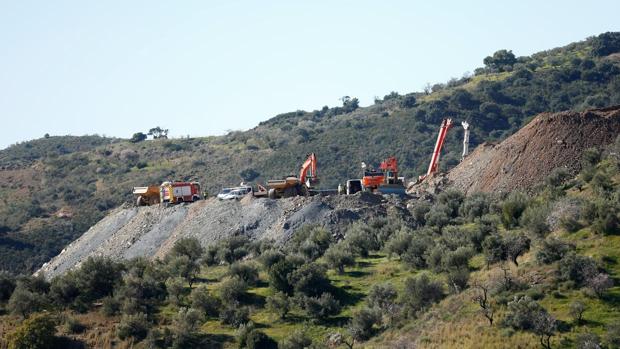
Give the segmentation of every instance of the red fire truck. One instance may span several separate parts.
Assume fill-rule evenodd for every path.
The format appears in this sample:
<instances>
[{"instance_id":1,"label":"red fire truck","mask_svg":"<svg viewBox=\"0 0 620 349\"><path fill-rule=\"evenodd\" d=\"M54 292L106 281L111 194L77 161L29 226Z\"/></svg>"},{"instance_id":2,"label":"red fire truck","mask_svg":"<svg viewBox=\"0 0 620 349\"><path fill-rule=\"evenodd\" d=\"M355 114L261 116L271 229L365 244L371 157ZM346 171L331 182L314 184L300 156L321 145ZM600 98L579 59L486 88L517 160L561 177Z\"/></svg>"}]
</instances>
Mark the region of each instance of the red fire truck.
<instances>
[{"instance_id":1,"label":"red fire truck","mask_svg":"<svg viewBox=\"0 0 620 349\"><path fill-rule=\"evenodd\" d=\"M172 182L166 181L161 184L160 189L160 198L162 203L172 203L193 202L201 199L202 197L200 183L196 182Z\"/></svg>"}]
</instances>

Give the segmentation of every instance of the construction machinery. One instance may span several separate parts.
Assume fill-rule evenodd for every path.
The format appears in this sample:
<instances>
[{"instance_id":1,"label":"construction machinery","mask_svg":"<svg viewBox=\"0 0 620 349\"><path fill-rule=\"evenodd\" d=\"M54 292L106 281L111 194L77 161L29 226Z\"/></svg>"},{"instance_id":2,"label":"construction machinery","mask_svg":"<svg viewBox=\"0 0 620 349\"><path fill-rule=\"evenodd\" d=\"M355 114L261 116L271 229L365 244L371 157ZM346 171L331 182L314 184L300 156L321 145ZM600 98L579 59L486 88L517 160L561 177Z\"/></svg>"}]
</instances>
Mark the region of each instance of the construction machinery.
<instances>
[{"instance_id":1,"label":"construction machinery","mask_svg":"<svg viewBox=\"0 0 620 349\"><path fill-rule=\"evenodd\" d=\"M305 196L317 193L313 190L314 185L318 183L317 168L317 158L315 154L311 152L301 167L299 176L289 176L283 179L267 181L268 193L268 197L272 199L283 197L287 198L297 196Z\"/></svg>"},{"instance_id":2,"label":"construction machinery","mask_svg":"<svg viewBox=\"0 0 620 349\"><path fill-rule=\"evenodd\" d=\"M438 136L432 156L430 164L427 173L424 175L418 177L418 183L423 181L425 178L434 173L437 172L441 150L445 141L446 136L448 131L452 126L452 119L447 118L443 120L440 126L440 130Z\"/></svg>"},{"instance_id":3,"label":"construction machinery","mask_svg":"<svg viewBox=\"0 0 620 349\"><path fill-rule=\"evenodd\" d=\"M140 187L133 187L133 194L136 199L136 206L147 206L154 205L160 203L160 186L156 185Z\"/></svg>"},{"instance_id":4,"label":"construction machinery","mask_svg":"<svg viewBox=\"0 0 620 349\"><path fill-rule=\"evenodd\" d=\"M378 170L370 168L370 170L363 162L362 166L364 173L361 183L365 191L378 192L385 194L394 194L405 195L404 178L398 176L398 170L397 159L392 156L381 162ZM357 183L351 182L352 185Z\"/></svg>"},{"instance_id":5,"label":"construction machinery","mask_svg":"<svg viewBox=\"0 0 620 349\"><path fill-rule=\"evenodd\" d=\"M175 182L167 181L162 183L159 189L160 197L160 201L163 203L175 203L192 202L202 199L200 182Z\"/></svg>"},{"instance_id":6,"label":"construction machinery","mask_svg":"<svg viewBox=\"0 0 620 349\"><path fill-rule=\"evenodd\" d=\"M470 125L466 121L462 121L461 123L464 129L463 149L461 161L463 161L468 154L469 146L469 133L470 135L469 127Z\"/></svg>"}]
</instances>

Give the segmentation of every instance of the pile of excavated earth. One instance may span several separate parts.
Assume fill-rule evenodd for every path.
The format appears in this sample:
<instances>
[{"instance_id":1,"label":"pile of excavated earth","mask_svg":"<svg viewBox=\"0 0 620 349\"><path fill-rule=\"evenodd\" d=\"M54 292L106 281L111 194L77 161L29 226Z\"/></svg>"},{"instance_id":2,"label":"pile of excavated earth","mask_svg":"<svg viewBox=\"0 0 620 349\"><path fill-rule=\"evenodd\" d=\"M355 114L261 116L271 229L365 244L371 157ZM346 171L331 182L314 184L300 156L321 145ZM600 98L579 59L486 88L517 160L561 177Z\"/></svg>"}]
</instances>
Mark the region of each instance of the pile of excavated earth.
<instances>
[{"instance_id":1,"label":"pile of excavated earth","mask_svg":"<svg viewBox=\"0 0 620 349\"><path fill-rule=\"evenodd\" d=\"M244 234L253 239L271 239L278 243L286 242L295 230L306 224L315 224L327 227L335 236L342 236L350 224L356 221L366 221L373 217L396 217L406 220L411 219L406 200L366 193L359 193L351 196L341 195L302 197L275 200L246 197L239 201L220 201L213 199L175 206L119 207L95 225L39 270L47 277L52 277L73 268L90 256L108 256L120 259L137 257L162 258L178 239L185 237L197 237L205 247L220 240L235 235ZM620 106L581 112L565 112L539 115L526 126L499 144L481 144L463 162L446 174L433 175L420 184L410 187L409 192L418 196L452 187L467 193L480 192L506 192L514 190L528 191L547 177L555 168L564 167L573 175L579 171L583 152L590 147L602 147L613 142L620 133Z\"/></svg>"},{"instance_id":2,"label":"pile of excavated earth","mask_svg":"<svg viewBox=\"0 0 620 349\"><path fill-rule=\"evenodd\" d=\"M484 143L479 146L458 165L446 174L436 175L423 183L410 189L413 193L436 192L450 186L466 193L481 192L496 193L509 192L514 190L531 191L557 168L565 168L572 176L580 171L582 155L587 148L596 147L600 149L613 142L620 133L620 106L576 112L542 113L519 131L499 144Z\"/></svg>"},{"instance_id":3,"label":"pile of excavated earth","mask_svg":"<svg viewBox=\"0 0 620 349\"><path fill-rule=\"evenodd\" d=\"M127 206L118 208L92 227L39 270L48 278L61 274L78 265L90 256L107 256L119 259L128 259L140 256L162 259L178 239L186 237L197 237L205 247L228 237L243 234L253 239L270 239L278 243L286 242L295 230L306 224L315 224L326 227L337 237L343 236L349 225L356 221L366 221L373 217L398 217L406 220L411 218L403 200L366 193L360 193L351 196L328 196L298 197L276 200L255 198L248 196L238 201L221 201L213 199L166 207L159 205L144 207L135 207Z\"/></svg>"}]
</instances>

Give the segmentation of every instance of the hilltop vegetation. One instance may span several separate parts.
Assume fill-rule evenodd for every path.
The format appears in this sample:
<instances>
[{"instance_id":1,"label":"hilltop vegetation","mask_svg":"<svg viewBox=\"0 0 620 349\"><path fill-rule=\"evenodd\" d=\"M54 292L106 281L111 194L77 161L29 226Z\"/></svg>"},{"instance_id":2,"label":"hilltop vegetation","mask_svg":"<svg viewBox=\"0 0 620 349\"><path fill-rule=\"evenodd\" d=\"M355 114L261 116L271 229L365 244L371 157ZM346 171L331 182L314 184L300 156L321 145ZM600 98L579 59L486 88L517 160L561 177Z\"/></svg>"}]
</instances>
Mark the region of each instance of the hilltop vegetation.
<instances>
[{"instance_id":1,"label":"hilltop vegetation","mask_svg":"<svg viewBox=\"0 0 620 349\"><path fill-rule=\"evenodd\" d=\"M344 98L342 107L324 107L315 111L297 111L277 116L248 131L231 133L222 137L135 141L95 137L49 137L12 146L0 152L0 191L3 195L0 204L0 268L15 271L32 271L58 252L114 207L131 200L131 186L158 183L165 179L199 179L211 193L244 180L263 181L295 172L306 154L311 151L318 154L322 187L332 188L349 178L360 177L359 165L362 161L375 164L391 154L398 157L403 176L414 178L425 170L433 147L439 122L446 117L468 121L473 125L471 140L474 146L486 140L500 140L513 133L538 112L606 106L620 103L620 70L618 60L618 33L607 33L577 43L525 57L515 57L510 51L500 51L484 60L485 67L476 70L475 74L428 87L425 91L401 95L392 92L366 108L360 108L355 98ZM444 170L456 165L460 157L461 129L455 128L449 133L441 165Z\"/></svg>"},{"instance_id":2,"label":"hilltop vegetation","mask_svg":"<svg viewBox=\"0 0 620 349\"><path fill-rule=\"evenodd\" d=\"M352 224L342 240L336 240L330 232L318 226L303 226L286 245L275 245L267 241L252 241L242 235L231 237L205 249L195 238L180 239L164 259L152 261L141 258L122 262L91 256L79 268L48 281L40 277L0 275L0 304L4 314L0 325L10 348L45 343L59 347L85 345L97 347L178 348L253 348L402 347L412 343L425 347L533 347L616 348L620 343L620 268L618 262L620 255L620 137L606 149L589 149L583 156L583 171L576 177L568 176L565 170L557 169L533 195L514 192L501 196L478 193L467 196L453 189L414 203L409 209L414 221L382 218Z\"/></svg>"}]
</instances>

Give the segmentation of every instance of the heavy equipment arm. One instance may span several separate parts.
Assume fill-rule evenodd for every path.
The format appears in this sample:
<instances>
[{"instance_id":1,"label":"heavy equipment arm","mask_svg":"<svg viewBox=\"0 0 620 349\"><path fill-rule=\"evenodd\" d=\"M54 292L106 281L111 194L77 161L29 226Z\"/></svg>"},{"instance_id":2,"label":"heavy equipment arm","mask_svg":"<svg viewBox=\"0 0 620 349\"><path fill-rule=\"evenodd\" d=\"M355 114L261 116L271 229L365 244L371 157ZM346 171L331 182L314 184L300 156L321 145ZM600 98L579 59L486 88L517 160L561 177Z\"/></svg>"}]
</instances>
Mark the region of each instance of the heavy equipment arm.
<instances>
[{"instance_id":1,"label":"heavy equipment arm","mask_svg":"<svg viewBox=\"0 0 620 349\"><path fill-rule=\"evenodd\" d=\"M300 173L299 175L299 179L301 183L305 183L310 188L312 183L316 182L317 178L317 158L315 153L311 153L301 167Z\"/></svg>"},{"instance_id":2,"label":"heavy equipment arm","mask_svg":"<svg viewBox=\"0 0 620 349\"><path fill-rule=\"evenodd\" d=\"M421 181L431 174L436 172L438 168L440 154L448 131L452 126L452 119L444 119L441 124L440 129L434 150L433 152L431 161L427 172L424 176L420 176L419 181Z\"/></svg>"}]
</instances>

